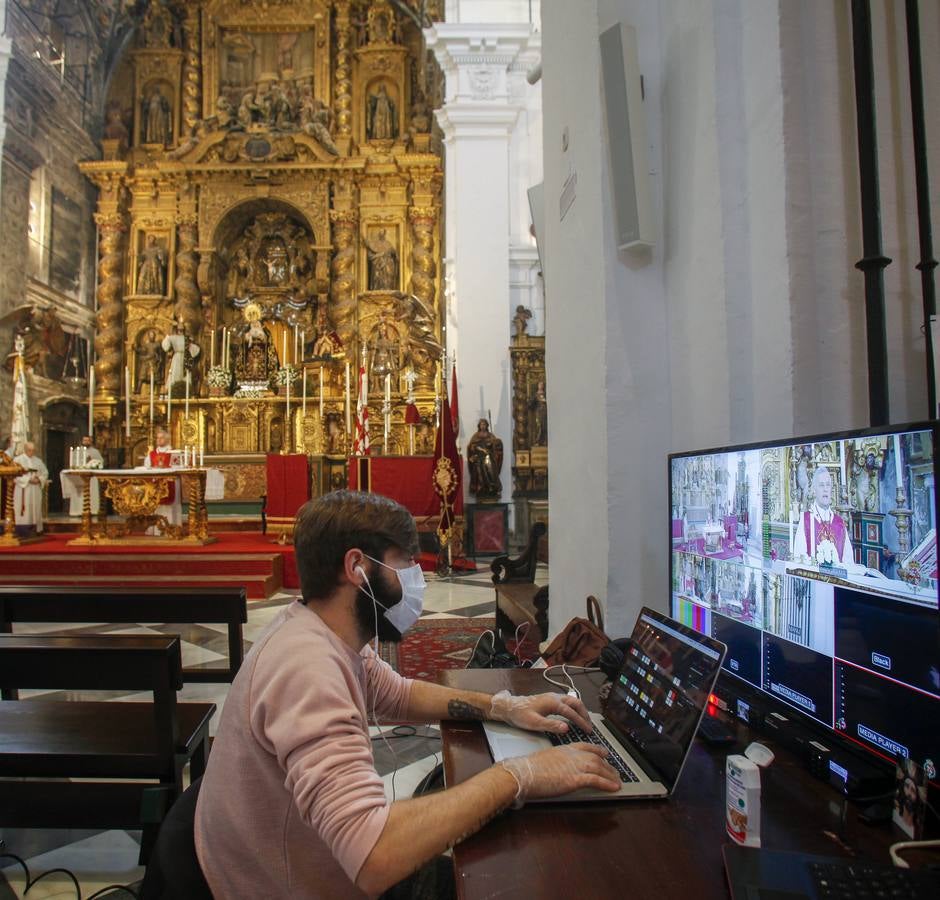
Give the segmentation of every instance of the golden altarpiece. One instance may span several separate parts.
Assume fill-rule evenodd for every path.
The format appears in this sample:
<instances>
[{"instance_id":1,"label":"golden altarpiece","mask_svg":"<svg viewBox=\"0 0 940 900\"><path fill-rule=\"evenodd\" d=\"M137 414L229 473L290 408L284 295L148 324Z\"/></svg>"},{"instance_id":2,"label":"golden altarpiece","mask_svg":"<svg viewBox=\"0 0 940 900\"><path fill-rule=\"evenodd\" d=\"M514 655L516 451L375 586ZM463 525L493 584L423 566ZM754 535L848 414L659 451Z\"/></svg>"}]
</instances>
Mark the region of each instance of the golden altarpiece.
<instances>
[{"instance_id":1,"label":"golden altarpiece","mask_svg":"<svg viewBox=\"0 0 940 900\"><path fill-rule=\"evenodd\" d=\"M302 452L318 458L322 490L345 483L345 460L352 448L360 365L368 378L373 447L387 447L387 453L430 453L441 377L440 257L442 164L428 99L438 95L440 74L426 56L419 29L384 0L192 0L167 7L153 1L111 83L102 160L83 163L81 169L98 188L98 238L95 429L99 446L124 447L129 464L140 463L157 427L169 425L174 446L199 446L226 475L226 499L256 499L264 487L264 452ZM421 423L405 425L407 403L417 406Z\"/></svg>"}]
</instances>

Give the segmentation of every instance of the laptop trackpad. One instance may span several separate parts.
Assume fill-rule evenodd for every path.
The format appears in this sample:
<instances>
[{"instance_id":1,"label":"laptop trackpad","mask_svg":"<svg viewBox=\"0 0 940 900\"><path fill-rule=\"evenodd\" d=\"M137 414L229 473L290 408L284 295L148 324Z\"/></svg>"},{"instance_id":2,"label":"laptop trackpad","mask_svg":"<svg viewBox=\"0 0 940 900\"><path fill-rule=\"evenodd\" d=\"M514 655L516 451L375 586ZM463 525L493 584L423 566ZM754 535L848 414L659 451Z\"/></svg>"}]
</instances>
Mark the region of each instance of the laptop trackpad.
<instances>
[{"instance_id":1,"label":"laptop trackpad","mask_svg":"<svg viewBox=\"0 0 940 900\"><path fill-rule=\"evenodd\" d=\"M495 761L525 755L547 749L552 746L547 738L536 733L527 733L511 726L500 723L484 722L483 726Z\"/></svg>"}]
</instances>

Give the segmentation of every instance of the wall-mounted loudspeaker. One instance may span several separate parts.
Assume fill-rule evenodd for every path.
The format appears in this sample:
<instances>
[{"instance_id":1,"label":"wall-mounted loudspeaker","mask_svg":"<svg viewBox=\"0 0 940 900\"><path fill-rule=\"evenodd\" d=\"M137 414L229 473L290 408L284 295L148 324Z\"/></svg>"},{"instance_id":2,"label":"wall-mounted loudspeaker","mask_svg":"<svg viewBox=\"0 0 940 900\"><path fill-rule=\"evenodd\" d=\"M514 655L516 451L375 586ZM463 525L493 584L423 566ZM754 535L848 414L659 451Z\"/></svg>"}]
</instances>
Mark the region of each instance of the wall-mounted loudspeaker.
<instances>
[{"instance_id":1,"label":"wall-mounted loudspeaker","mask_svg":"<svg viewBox=\"0 0 940 900\"><path fill-rule=\"evenodd\" d=\"M601 33L600 38L601 67L603 83L618 247L622 249L652 245L654 240L651 206L645 117L635 29L619 23Z\"/></svg>"}]
</instances>

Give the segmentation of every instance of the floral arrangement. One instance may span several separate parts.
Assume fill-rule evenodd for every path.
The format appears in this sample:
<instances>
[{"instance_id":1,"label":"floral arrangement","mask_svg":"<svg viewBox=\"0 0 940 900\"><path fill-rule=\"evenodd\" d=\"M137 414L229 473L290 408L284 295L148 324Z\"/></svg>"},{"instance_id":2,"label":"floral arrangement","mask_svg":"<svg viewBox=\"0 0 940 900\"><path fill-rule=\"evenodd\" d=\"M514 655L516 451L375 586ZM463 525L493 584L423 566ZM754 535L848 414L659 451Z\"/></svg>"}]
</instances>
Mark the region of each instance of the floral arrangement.
<instances>
[{"instance_id":1,"label":"floral arrangement","mask_svg":"<svg viewBox=\"0 0 940 900\"><path fill-rule=\"evenodd\" d=\"M906 567L898 567L898 574L901 579L909 585L912 589L916 589L920 583L922 576L921 564L918 560L912 559Z\"/></svg>"},{"instance_id":2,"label":"floral arrangement","mask_svg":"<svg viewBox=\"0 0 940 900\"><path fill-rule=\"evenodd\" d=\"M278 369L275 376L275 383L280 386L284 386L297 380L299 376L299 369L292 365L288 365Z\"/></svg>"},{"instance_id":3,"label":"floral arrangement","mask_svg":"<svg viewBox=\"0 0 940 900\"><path fill-rule=\"evenodd\" d=\"M215 388L227 388L231 380L231 374L229 370L221 366L214 366L209 371L207 377L207 382L210 387Z\"/></svg>"},{"instance_id":4,"label":"floral arrangement","mask_svg":"<svg viewBox=\"0 0 940 900\"><path fill-rule=\"evenodd\" d=\"M819 565L828 566L832 566L838 562L838 556L836 548L833 542L829 540L823 540L818 543L816 553L816 560Z\"/></svg>"},{"instance_id":5,"label":"floral arrangement","mask_svg":"<svg viewBox=\"0 0 940 900\"><path fill-rule=\"evenodd\" d=\"M83 468L90 469L103 469L103 459L90 459L84 464Z\"/></svg>"}]
</instances>

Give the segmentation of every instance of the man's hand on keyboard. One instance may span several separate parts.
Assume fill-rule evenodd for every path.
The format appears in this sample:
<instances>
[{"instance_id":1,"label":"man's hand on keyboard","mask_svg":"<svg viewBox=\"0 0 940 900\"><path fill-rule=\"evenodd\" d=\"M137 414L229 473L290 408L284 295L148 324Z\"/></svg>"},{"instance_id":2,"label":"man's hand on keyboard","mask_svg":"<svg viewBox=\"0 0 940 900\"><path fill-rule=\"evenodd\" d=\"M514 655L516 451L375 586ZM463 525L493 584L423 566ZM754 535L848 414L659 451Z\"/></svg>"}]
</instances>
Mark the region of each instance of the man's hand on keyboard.
<instances>
[{"instance_id":1,"label":"man's hand on keyboard","mask_svg":"<svg viewBox=\"0 0 940 900\"><path fill-rule=\"evenodd\" d=\"M493 696L489 716L491 720L502 721L521 729L557 733L568 732L568 723L557 717L563 717L590 734L593 728L588 712L582 701L572 696L555 693L546 693L535 695L515 696L504 690Z\"/></svg>"},{"instance_id":2,"label":"man's hand on keyboard","mask_svg":"<svg viewBox=\"0 0 940 900\"><path fill-rule=\"evenodd\" d=\"M606 761L606 749L581 742L548 749L525 756L506 759L498 763L513 776L518 785L514 806L519 807L529 800L559 796L584 788L614 791L620 790L621 782L618 772Z\"/></svg>"}]
</instances>

